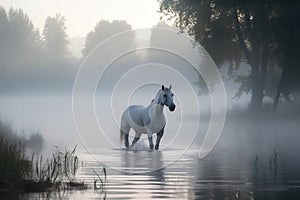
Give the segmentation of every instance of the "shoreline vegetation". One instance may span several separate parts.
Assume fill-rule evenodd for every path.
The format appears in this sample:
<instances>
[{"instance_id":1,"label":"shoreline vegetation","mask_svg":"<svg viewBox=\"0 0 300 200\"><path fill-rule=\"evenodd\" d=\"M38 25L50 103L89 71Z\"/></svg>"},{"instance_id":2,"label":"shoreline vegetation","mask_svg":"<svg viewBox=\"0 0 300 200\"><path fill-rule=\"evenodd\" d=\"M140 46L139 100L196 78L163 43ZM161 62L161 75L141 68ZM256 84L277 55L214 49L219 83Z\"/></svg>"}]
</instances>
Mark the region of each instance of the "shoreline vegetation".
<instances>
[{"instance_id":1,"label":"shoreline vegetation","mask_svg":"<svg viewBox=\"0 0 300 200\"><path fill-rule=\"evenodd\" d=\"M73 150L64 149L64 151L57 147L56 151L52 155L45 159L44 157L33 153L30 158L26 153L25 145L20 142L16 143L0 138L0 192L16 192L20 193L43 192L65 189L78 189L82 190L87 189L87 185L83 182L78 181L75 177L80 164L80 161L75 153L76 145Z\"/></svg>"},{"instance_id":2,"label":"shoreline vegetation","mask_svg":"<svg viewBox=\"0 0 300 200\"><path fill-rule=\"evenodd\" d=\"M52 192L70 190L84 190L88 189L88 185L83 182L76 179L76 175L79 168L82 164L75 152L77 146L70 150L66 148L62 148L56 147L56 150L49 156L45 158L37 153L31 153L31 155L27 153L27 149L31 147L36 148L33 150L41 150L44 142L42 137L38 132L31 135L28 140L14 132L10 125L0 120L0 196L5 196L5 193L30 193L39 192L37 193ZM103 166L104 175L103 179L99 174L95 174L100 185L95 180L94 187L95 190L104 190L106 179L106 170Z\"/></svg>"}]
</instances>

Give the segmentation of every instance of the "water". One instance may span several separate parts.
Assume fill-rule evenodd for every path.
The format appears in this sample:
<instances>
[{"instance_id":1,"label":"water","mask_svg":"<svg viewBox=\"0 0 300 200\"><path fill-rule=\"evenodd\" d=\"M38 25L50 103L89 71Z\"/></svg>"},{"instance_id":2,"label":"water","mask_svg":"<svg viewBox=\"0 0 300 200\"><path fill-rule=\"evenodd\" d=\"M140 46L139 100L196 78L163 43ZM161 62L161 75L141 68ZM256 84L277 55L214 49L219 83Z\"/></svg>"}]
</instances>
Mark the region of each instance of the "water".
<instances>
[{"instance_id":1,"label":"water","mask_svg":"<svg viewBox=\"0 0 300 200\"><path fill-rule=\"evenodd\" d=\"M21 199L165 199L281 199L300 199L300 137L299 133L300 127L297 119L290 118L286 119L264 119L253 122L246 120L227 120L221 136L216 146L208 156L202 159L198 157L198 150L201 143L201 131L204 131L207 124L206 120L200 121L199 137L195 141L192 147L185 151L186 144L182 138L189 138L193 136L190 132L178 133L182 144L170 144L172 127L166 130L160 151L148 152L148 145L146 141L141 140L135 151L126 151L119 146L114 148L103 145L105 140L94 140L95 146L82 146L73 126L70 98L58 99L39 97L41 98L1 98L1 113L3 119L11 120L17 129L27 131L40 130L47 140L47 147L53 150L53 144L64 144L72 148L74 144L78 144L77 154L82 162L82 166L79 171L77 177L78 181L84 181L89 187L85 190L64 190L47 193L18 194ZM107 181L105 185L105 191L94 190L94 182L97 178L94 170L103 178L102 166L107 168ZM191 123L192 117L187 118L183 117L182 123ZM278 165L273 165L276 153ZM17 196L9 197L8 200Z\"/></svg>"},{"instance_id":2,"label":"water","mask_svg":"<svg viewBox=\"0 0 300 200\"><path fill-rule=\"evenodd\" d=\"M285 128L273 123L268 124L269 130L274 129L278 133L257 132L266 126L249 128L249 123L228 122L216 147L207 157L200 159L197 148L189 148L179 159L173 159L184 150L181 146L168 147L162 146L161 150L151 152L147 150L147 146L141 143L138 151L126 151L122 149L88 149L88 153L85 149L79 150L79 157L83 161L83 165L77 177L89 185L89 189L81 191L67 191L61 194L62 198L73 199L196 199L300 199L300 177L299 134L286 128L284 133L280 130ZM97 177L93 169L103 178L102 166L107 165L107 182L105 186L105 192L94 190L93 185ZM284 125L291 130L297 128L299 124L292 122ZM274 151L278 157L278 166L273 165L269 160L274 158ZM31 194L25 196L32 198L41 197L41 194ZM51 193L52 197L58 198L58 193ZM237 130L235 132L228 130Z\"/></svg>"}]
</instances>

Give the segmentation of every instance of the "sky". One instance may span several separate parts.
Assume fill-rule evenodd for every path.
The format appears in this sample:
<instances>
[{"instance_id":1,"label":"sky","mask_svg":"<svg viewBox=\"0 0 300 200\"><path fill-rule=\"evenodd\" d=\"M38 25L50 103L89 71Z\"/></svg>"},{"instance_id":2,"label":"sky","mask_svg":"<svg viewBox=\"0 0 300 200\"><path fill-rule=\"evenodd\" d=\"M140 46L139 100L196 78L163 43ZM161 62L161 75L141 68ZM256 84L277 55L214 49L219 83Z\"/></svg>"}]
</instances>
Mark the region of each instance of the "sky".
<instances>
[{"instance_id":1,"label":"sky","mask_svg":"<svg viewBox=\"0 0 300 200\"><path fill-rule=\"evenodd\" d=\"M157 0L83 0L0 0L0 5L4 7L7 11L10 7L17 8L22 8L29 16L29 17L38 28L42 31L45 20L48 16L54 16L58 13L66 17L67 32L70 37L83 37L95 27L96 23L102 19L109 20L125 20L132 25L132 29L146 28L150 28L154 25L156 25L162 15L158 12L159 8L159 4Z\"/></svg>"}]
</instances>

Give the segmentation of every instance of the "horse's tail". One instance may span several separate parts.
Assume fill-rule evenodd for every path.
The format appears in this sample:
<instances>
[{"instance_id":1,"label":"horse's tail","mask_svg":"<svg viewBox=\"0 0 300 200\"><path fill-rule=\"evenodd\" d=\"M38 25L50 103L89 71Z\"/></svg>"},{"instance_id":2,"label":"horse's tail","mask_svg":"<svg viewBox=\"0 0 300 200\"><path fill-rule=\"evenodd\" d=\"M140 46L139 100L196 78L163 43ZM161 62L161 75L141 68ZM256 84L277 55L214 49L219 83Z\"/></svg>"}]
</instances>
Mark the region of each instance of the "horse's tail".
<instances>
[{"instance_id":1,"label":"horse's tail","mask_svg":"<svg viewBox=\"0 0 300 200\"><path fill-rule=\"evenodd\" d=\"M124 137L124 131L123 133L122 129L120 129L120 142L122 142Z\"/></svg>"},{"instance_id":2,"label":"horse's tail","mask_svg":"<svg viewBox=\"0 0 300 200\"><path fill-rule=\"evenodd\" d=\"M125 112L127 111L124 111L124 113L122 115L120 129L120 141L122 142L125 136L125 134L129 134L130 127L129 126L128 121L127 123Z\"/></svg>"}]
</instances>

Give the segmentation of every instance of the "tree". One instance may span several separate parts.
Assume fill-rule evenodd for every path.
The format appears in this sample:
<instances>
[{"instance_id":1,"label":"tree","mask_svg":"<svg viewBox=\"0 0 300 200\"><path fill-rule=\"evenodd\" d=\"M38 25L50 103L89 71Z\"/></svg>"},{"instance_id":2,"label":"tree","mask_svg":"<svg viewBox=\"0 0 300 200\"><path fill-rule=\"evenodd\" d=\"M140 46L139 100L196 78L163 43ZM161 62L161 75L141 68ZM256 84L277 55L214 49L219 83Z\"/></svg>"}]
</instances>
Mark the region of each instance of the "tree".
<instances>
[{"instance_id":1,"label":"tree","mask_svg":"<svg viewBox=\"0 0 300 200\"><path fill-rule=\"evenodd\" d=\"M66 57L67 57L68 53L67 46L69 42L68 42L67 38L65 21L65 17L60 15L61 14L56 14L56 16L54 17L47 17L46 21L45 22L43 33L43 37L46 51L50 57L57 59L62 59Z\"/></svg>"},{"instance_id":2,"label":"tree","mask_svg":"<svg viewBox=\"0 0 300 200\"><path fill-rule=\"evenodd\" d=\"M171 43L169 45L173 44L174 46L174 41L172 41L172 38L168 38L166 41L166 37L167 37L164 33L163 29L165 29L172 30L177 32L179 31L178 28L173 27L169 26L166 22L162 21L160 21L151 29L150 42L150 46L155 46L161 44L162 42L165 43L167 42ZM162 32L161 30L162 28ZM159 29L156 29L157 28Z\"/></svg>"},{"instance_id":3,"label":"tree","mask_svg":"<svg viewBox=\"0 0 300 200\"><path fill-rule=\"evenodd\" d=\"M40 152L42 149L45 141L44 140L42 135L38 132L34 133L33 132L30 136L30 137L27 141L27 146L36 152Z\"/></svg>"},{"instance_id":4,"label":"tree","mask_svg":"<svg viewBox=\"0 0 300 200\"><path fill-rule=\"evenodd\" d=\"M122 32L125 31L132 31L131 25L129 24L125 21L119 20L115 20L111 22L110 22L106 20L101 20L101 21L97 23L93 31L89 32L87 35L84 48L82 51L83 56L85 56L97 45L109 37ZM129 46L134 44L134 40L135 36L133 32L129 36L128 40L122 42L126 42L125 46L127 45Z\"/></svg>"},{"instance_id":5,"label":"tree","mask_svg":"<svg viewBox=\"0 0 300 200\"><path fill-rule=\"evenodd\" d=\"M286 99L290 100L289 98L290 94L295 88L299 87L300 79L299 81L300 70L299 66L300 60L298 53L300 45L300 37L299 39L300 31L299 23L300 15L299 11L300 9L300 4L296 1L280 8L278 12L281 12L281 17L275 22L276 28L280 30L275 36L277 44L274 48L274 56L276 59L278 65L281 69L281 73L279 81L277 85L275 98L274 96L273 110L276 111L279 101L281 96ZM288 10L288 12L283 12L280 10Z\"/></svg>"},{"instance_id":6,"label":"tree","mask_svg":"<svg viewBox=\"0 0 300 200\"><path fill-rule=\"evenodd\" d=\"M32 22L29 18L27 14L24 13L22 9L10 9L8 13L6 12L4 8L0 7L0 48L1 60L2 66L15 66L21 64L19 63L25 64L33 60L37 57L42 43L39 31L37 28L35 28Z\"/></svg>"},{"instance_id":7,"label":"tree","mask_svg":"<svg viewBox=\"0 0 300 200\"><path fill-rule=\"evenodd\" d=\"M230 63L230 66L239 66L239 62L245 62L249 64L252 70L250 75L240 88L243 92L251 90L251 100L250 105L252 109L257 110L261 108L264 95L264 88L266 80L267 71L267 67L273 67L269 64L276 60L280 60L279 55L274 52L283 52L283 46L288 40L287 30L289 25L283 26L287 19L285 16L289 13L293 13L292 15L297 16L299 12L299 2L291 0L284 1L280 0L257 0L253 1L249 0L242 1L234 0L229 1L215 0L160 0L160 8L161 12L174 18L178 26L182 29L188 29L190 35L194 35L196 40L207 50L215 61L217 65L221 65L225 63ZM299 23L295 18L292 23Z\"/></svg>"},{"instance_id":8,"label":"tree","mask_svg":"<svg viewBox=\"0 0 300 200\"><path fill-rule=\"evenodd\" d=\"M6 50L8 45L8 26L9 22L8 17L6 11L3 7L0 7L0 45L0 58L2 65L5 65L5 62L4 62L9 54L8 54Z\"/></svg>"},{"instance_id":9,"label":"tree","mask_svg":"<svg viewBox=\"0 0 300 200\"><path fill-rule=\"evenodd\" d=\"M42 39L39 31L33 24L26 13L24 13L22 9L10 9L8 12L0 6L0 67L1 71L0 76L0 88L1 92L13 92L25 90L28 91L34 90L41 91L45 91L45 89L70 89L71 87L74 76L74 72L71 68L71 64L69 59L63 59L66 54L66 36L65 32L64 19L58 15L54 18L49 18L44 32L46 37ZM47 52L45 51L45 47L47 48Z\"/></svg>"}]
</instances>

